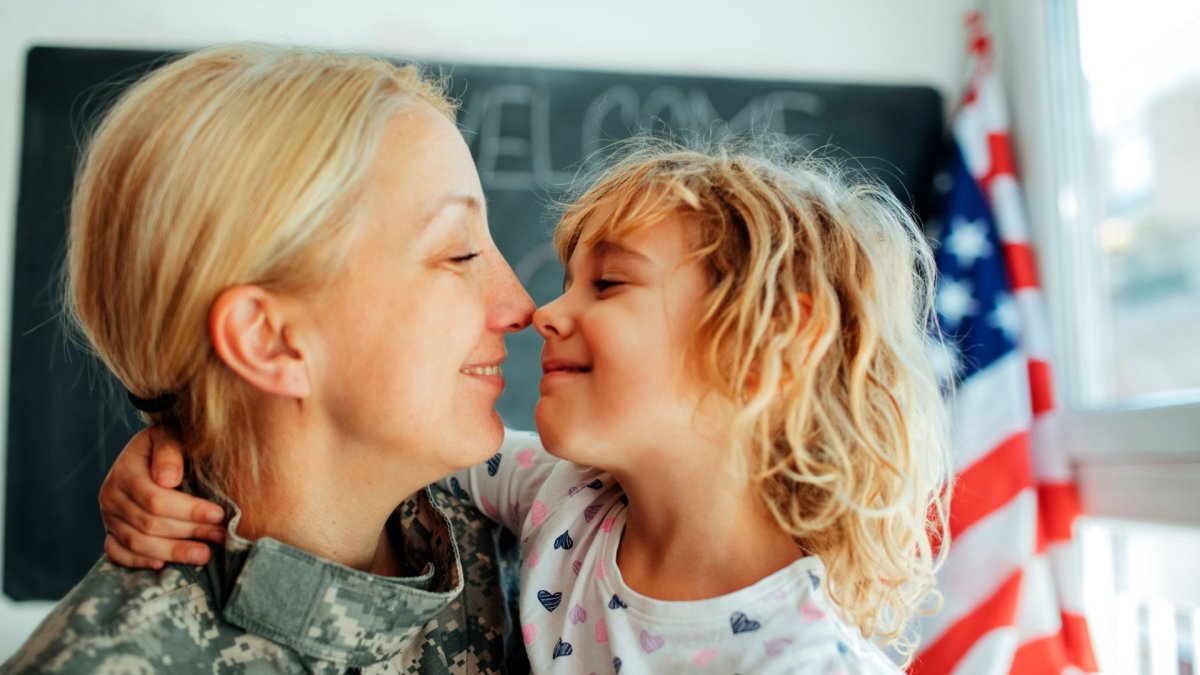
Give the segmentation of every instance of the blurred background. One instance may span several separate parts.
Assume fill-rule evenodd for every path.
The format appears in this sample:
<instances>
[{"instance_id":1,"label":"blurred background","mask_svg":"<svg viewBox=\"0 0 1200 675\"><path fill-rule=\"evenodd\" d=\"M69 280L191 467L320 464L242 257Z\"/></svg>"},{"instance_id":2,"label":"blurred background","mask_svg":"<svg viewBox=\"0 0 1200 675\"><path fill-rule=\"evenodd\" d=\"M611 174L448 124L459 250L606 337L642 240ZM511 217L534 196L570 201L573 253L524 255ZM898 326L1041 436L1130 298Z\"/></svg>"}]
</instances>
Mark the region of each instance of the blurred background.
<instances>
[{"instance_id":1,"label":"blurred background","mask_svg":"<svg viewBox=\"0 0 1200 675\"><path fill-rule=\"evenodd\" d=\"M103 535L94 499L105 470L134 427L120 401L86 374L55 390L65 364L80 373L79 358L56 336L53 273L60 244L72 160L99 83L131 74L162 54L236 39L328 47L427 63L451 76L451 90L465 102L460 121L483 175L497 241L540 303L559 275L539 247L553 223L539 214L589 150L589 138L564 133L568 115L611 114L605 137L661 124L680 133L769 128L836 151L888 182L924 219L936 220L937 165L967 86L969 12L980 11L990 30L1029 228L1045 298L1059 413L1050 442L1065 456L1085 514L1074 526L1077 563L1056 570L1057 584L1077 587L1085 606L1062 611L1086 613L1098 667L1110 673L1193 674L1200 645L1200 585L1188 564L1200 554L1200 234L1200 4L1189 1L995 0L655 2L614 0L605 3L353 0L213 0L198 4L147 0L5 0L0 10L0 366L9 384L0 414L0 517L6 546L0 558L0 662L20 645L51 605L100 555ZM531 424L520 391L536 384L517 379L501 410L517 427ZM963 656L955 672L1007 672L1011 664ZM96 404L92 417L63 419L52 413L77 404L79 395ZM509 344L514 354L537 349L532 334Z\"/></svg>"}]
</instances>

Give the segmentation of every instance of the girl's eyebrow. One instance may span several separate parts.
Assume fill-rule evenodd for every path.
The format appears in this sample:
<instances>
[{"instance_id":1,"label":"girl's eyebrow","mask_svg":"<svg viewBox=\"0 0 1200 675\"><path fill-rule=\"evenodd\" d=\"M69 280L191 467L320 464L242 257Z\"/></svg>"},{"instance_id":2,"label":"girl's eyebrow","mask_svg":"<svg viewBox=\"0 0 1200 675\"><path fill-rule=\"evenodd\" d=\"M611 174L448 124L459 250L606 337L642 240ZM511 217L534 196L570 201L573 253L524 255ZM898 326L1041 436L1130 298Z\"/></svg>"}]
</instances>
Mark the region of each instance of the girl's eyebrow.
<instances>
[{"instance_id":1,"label":"girl's eyebrow","mask_svg":"<svg viewBox=\"0 0 1200 675\"><path fill-rule=\"evenodd\" d=\"M624 259L638 266L654 266L654 261L644 254L622 244L609 240L601 240L594 245L588 253L590 257L596 260L612 257ZM579 258L573 255L571 260L564 267L563 291L569 286L573 280L572 263Z\"/></svg>"},{"instance_id":2,"label":"girl's eyebrow","mask_svg":"<svg viewBox=\"0 0 1200 675\"><path fill-rule=\"evenodd\" d=\"M603 258L612 256L626 258L638 264L653 265L653 261L647 256L640 252L616 242L609 240L602 240L593 247L593 255L598 258Z\"/></svg>"}]
</instances>

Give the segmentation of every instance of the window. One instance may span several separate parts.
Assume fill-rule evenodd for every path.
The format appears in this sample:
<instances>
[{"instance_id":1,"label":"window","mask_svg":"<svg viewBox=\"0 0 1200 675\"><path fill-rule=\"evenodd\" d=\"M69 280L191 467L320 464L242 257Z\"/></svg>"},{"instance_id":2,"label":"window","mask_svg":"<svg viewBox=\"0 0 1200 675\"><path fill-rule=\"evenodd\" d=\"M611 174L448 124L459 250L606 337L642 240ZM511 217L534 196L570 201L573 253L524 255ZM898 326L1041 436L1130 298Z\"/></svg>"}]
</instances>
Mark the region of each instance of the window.
<instances>
[{"instance_id":1,"label":"window","mask_svg":"<svg viewBox=\"0 0 1200 675\"><path fill-rule=\"evenodd\" d=\"M1138 3L1053 0L1048 3L1020 3L1026 12L1046 11L1031 23L1045 26L1044 63L1023 62L1022 76L1040 67L1047 73L1039 85L1013 85L1032 120L1038 113L1049 118L1038 136L1044 160L1029 154L1032 171L1048 178L1029 190L1045 190L1035 217L1052 230L1042 264L1055 316L1067 414L1065 441L1071 447L1085 510L1092 516L1079 524L1086 609L1100 666L1106 673L1195 674L1200 643L1200 585L1187 562L1200 555L1200 288L1200 48L1200 6L1193 1L1154 0Z\"/></svg>"},{"instance_id":2,"label":"window","mask_svg":"<svg viewBox=\"0 0 1200 675\"><path fill-rule=\"evenodd\" d=\"M1081 196L1080 211L1091 225L1099 266L1091 291L1102 307L1091 335L1111 357L1101 366L1093 389L1079 394L1086 402L1103 404L1148 395L1200 390L1200 363L1195 342L1200 331L1200 121L1200 4L1184 0L1149 0L1140 3L1082 2L1077 4L1079 57L1086 94L1084 125L1091 174L1082 176L1090 187Z\"/></svg>"}]
</instances>

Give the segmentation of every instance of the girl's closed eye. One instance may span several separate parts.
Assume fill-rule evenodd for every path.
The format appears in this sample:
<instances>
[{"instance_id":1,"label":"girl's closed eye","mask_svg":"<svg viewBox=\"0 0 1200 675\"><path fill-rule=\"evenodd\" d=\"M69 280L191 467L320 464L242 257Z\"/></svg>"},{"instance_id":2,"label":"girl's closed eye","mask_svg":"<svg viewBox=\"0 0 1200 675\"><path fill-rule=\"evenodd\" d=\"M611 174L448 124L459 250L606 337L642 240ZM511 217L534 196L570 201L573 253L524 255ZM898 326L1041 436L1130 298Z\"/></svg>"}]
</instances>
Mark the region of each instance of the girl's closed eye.
<instances>
[{"instance_id":1,"label":"girl's closed eye","mask_svg":"<svg viewBox=\"0 0 1200 675\"><path fill-rule=\"evenodd\" d=\"M608 278L601 277L592 281L592 285L597 292L601 293L612 288L624 285L626 282Z\"/></svg>"}]
</instances>

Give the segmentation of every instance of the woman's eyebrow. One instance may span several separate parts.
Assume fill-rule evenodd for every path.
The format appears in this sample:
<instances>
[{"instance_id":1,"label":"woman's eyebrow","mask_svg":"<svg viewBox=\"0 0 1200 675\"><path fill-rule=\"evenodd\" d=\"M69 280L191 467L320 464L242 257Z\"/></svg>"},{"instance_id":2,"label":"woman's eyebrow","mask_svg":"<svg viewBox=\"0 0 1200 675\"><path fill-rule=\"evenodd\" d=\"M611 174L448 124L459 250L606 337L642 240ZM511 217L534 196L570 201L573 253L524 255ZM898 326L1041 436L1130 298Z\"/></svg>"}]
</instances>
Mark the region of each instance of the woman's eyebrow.
<instances>
[{"instance_id":1,"label":"woman's eyebrow","mask_svg":"<svg viewBox=\"0 0 1200 675\"><path fill-rule=\"evenodd\" d=\"M429 213L422 221L421 229L423 229L427 227L441 215L446 209L456 206L462 207L475 213L483 213L484 209L483 203L476 197L472 195L460 194L453 194L447 196L441 200L431 209Z\"/></svg>"}]
</instances>

